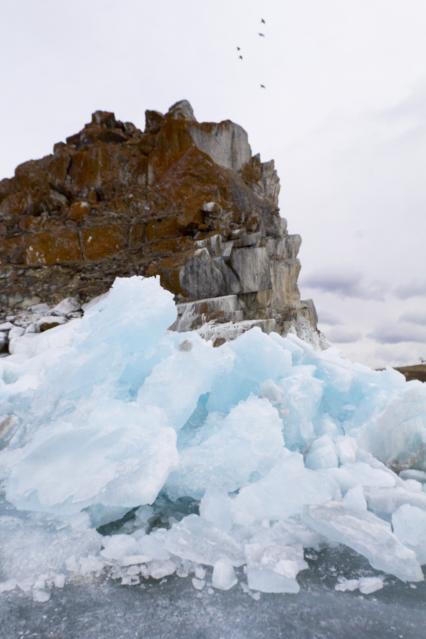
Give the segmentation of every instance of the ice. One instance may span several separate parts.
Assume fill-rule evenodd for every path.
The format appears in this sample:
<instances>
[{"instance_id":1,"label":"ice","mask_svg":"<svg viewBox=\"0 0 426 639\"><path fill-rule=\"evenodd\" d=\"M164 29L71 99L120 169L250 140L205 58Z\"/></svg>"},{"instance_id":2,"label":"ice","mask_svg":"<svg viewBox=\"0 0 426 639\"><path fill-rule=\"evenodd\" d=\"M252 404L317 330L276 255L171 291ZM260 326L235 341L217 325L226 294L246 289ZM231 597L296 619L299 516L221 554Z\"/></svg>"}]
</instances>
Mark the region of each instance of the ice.
<instances>
[{"instance_id":1,"label":"ice","mask_svg":"<svg viewBox=\"0 0 426 639\"><path fill-rule=\"evenodd\" d=\"M266 545L258 544L246 544L245 550L247 565L247 574L248 584L251 589L272 593L297 593L300 589L296 577L299 572L308 567L303 558L303 547L298 545L292 546L285 546L277 544Z\"/></svg>"},{"instance_id":2,"label":"ice","mask_svg":"<svg viewBox=\"0 0 426 639\"><path fill-rule=\"evenodd\" d=\"M134 559L133 563L139 563L134 558L138 556L139 552L139 548L136 540L133 536L124 534L117 534L104 539L104 547L101 552L102 556L109 560L114 560L122 563L127 564L126 558L130 555ZM142 555L143 561L141 562L149 560L149 558Z\"/></svg>"},{"instance_id":3,"label":"ice","mask_svg":"<svg viewBox=\"0 0 426 639\"><path fill-rule=\"evenodd\" d=\"M70 314L80 310L81 306L80 305L75 298L70 297L64 299L59 303L52 309L52 315L70 315Z\"/></svg>"},{"instance_id":4,"label":"ice","mask_svg":"<svg viewBox=\"0 0 426 639\"><path fill-rule=\"evenodd\" d=\"M208 410L212 412L216 411L227 412L242 400L247 398L252 394L260 394L262 384L268 380L278 380L287 375L292 369L292 355L283 340L276 341L273 337L267 335L258 328L253 328L232 342L221 347L220 351L225 353L230 349L234 356L234 364L227 374L219 376L212 386L208 400Z\"/></svg>"},{"instance_id":5,"label":"ice","mask_svg":"<svg viewBox=\"0 0 426 639\"><path fill-rule=\"evenodd\" d=\"M421 508L426 509L426 493L420 493L407 490L403 485L392 488L365 488L365 494L368 508L381 516L388 517L402 505L407 504Z\"/></svg>"},{"instance_id":6,"label":"ice","mask_svg":"<svg viewBox=\"0 0 426 639\"><path fill-rule=\"evenodd\" d=\"M232 526L232 512L231 508L232 502L227 494L213 487L207 489L203 497L200 502L199 509L201 517L225 531L229 531Z\"/></svg>"},{"instance_id":7,"label":"ice","mask_svg":"<svg viewBox=\"0 0 426 639\"><path fill-rule=\"evenodd\" d=\"M400 471L399 476L404 479L412 479L425 483L426 481L426 472L424 471L413 469L405 469L405 470Z\"/></svg>"},{"instance_id":8,"label":"ice","mask_svg":"<svg viewBox=\"0 0 426 639\"><path fill-rule=\"evenodd\" d=\"M233 566L239 566L244 563L243 548L230 534L218 528L196 515L189 515L170 529L165 538L165 546L169 552L183 559L187 559L196 563L214 566L217 561L225 557L230 561Z\"/></svg>"},{"instance_id":9,"label":"ice","mask_svg":"<svg viewBox=\"0 0 426 639\"><path fill-rule=\"evenodd\" d=\"M335 444L340 464L352 463L356 463L357 451L358 447L355 439L349 436L345 436L341 437L337 437Z\"/></svg>"},{"instance_id":10,"label":"ice","mask_svg":"<svg viewBox=\"0 0 426 639\"><path fill-rule=\"evenodd\" d=\"M220 559L215 562L213 567L212 582L213 587L217 589L224 590L228 590L234 586L238 581L236 577L234 568L232 564L229 560L225 559Z\"/></svg>"},{"instance_id":11,"label":"ice","mask_svg":"<svg viewBox=\"0 0 426 639\"><path fill-rule=\"evenodd\" d=\"M338 582L335 587L335 591L345 592L347 591L352 592L358 589L363 594L371 594L383 588L384 586L384 578L379 576L373 577L362 577L358 579L353 579L339 578Z\"/></svg>"},{"instance_id":12,"label":"ice","mask_svg":"<svg viewBox=\"0 0 426 639\"><path fill-rule=\"evenodd\" d=\"M170 472L177 464L176 437L163 411L157 407L146 408L142 413L135 403L124 404L116 400L104 400L101 407L84 402L73 415L73 420L65 417L38 430L31 441L10 456L4 455L4 464L11 467L6 490L7 499L20 508L72 514L100 501L105 506L129 508L154 501ZM51 481L54 476L60 477L60 481ZM46 458L51 462L46 465Z\"/></svg>"},{"instance_id":13,"label":"ice","mask_svg":"<svg viewBox=\"0 0 426 639\"><path fill-rule=\"evenodd\" d=\"M359 589L362 594L370 594L379 590L384 587L384 579L381 577L364 577L359 580Z\"/></svg>"},{"instance_id":14,"label":"ice","mask_svg":"<svg viewBox=\"0 0 426 639\"><path fill-rule=\"evenodd\" d=\"M407 504L403 504L392 514L392 524L395 535L399 538L401 542L414 551L421 565L426 564L426 510Z\"/></svg>"},{"instance_id":15,"label":"ice","mask_svg":"<svg viewBox=\"0 0 426 639\"><path fill-rule=\"evenodd\" d=\"M326 434L313 441L305 457L305 463L306 467L315 470L322 468L333 468L338 466L338 458L335 444L329 435Z\"/></svg>"},{"instance_id":16,"label":"ice","mask_svg":"<svg viewBox=\"0 0 426 639\"><path fill-rule=\"evenodd\" d=\"M50 598L50 593L47 591L39 588L35 588L33 591L33 599L34 601L39 603L43 603L47 602Z\"/></svg>"},{"instance_id":17,"label":"ice","mask_svg":"<svg viewBox=\"0 0 426 639\"><path fill-rule=\"evenodd\" d=\"M203 590L205 586L205 580L199 579L195 577L193 578L192 579L192 584L195 589L201 591L199 590Z\"/></svg>"},{"instance_id":18,"label":"ice","mask_svg":"<svg viewBox=\"0 0 426 639\"><path fill-rule=\"evenodd\" d=\"M407 582L421 580L420 563L426 563L426 490L426 385L407 381L395 370L375 371L342 359L334 349L319 351L294 336L283 337L254 328L216 349L196 332L178 333L168 330L177 316L172 295L161 288L158 278L117 279L109 293L85 306L83 316L40 334L14 334L12 355L0 359L0 592L19 587L40 601L69 581L106 573L124 584L135 585L148 578L163 579L173 574L192 579L195 588L204 588L211 574L215 588L230 589L238 576L244 588L268 592L298 592L298 573L307 568L304 551L340 543L366 557L373 567ZM357 578L356 589L365 593L378 586L381 576ZM54 311L76 315L68 301Z\"/></svg>"},{"instance_id":19,"label":"ice","mask_svg":"<svg viewBox=\"0 0 426 639\"><path fill-rule=\"evenodd\" d=\"M1 541L0 546L0 588L11 589L17 587L24 591L46 591L53 586L60 587L65 576L71 572L66 568L73 559L75 564L82 558L98 554L101 548L101 536L94 530L89 528L88 516L79 515L67 523L44 515L15 513L0 516ZM36 597L45 595L38 593Z\"/></svg>"},{"instance_id":20,"label":"ice","mask_svg":"<svg viewBox=\"0 0 426 639\"><path fill-rule=\"evenodd\" d=\"M367 449L386 464L401 467L416 467L421 470L426 468L426 398L425 385L417 381L413 381L403 387L376 418L365 424L361 430L359 439L362 446Z\"/></svg>"},{"instance_id":21,"label":"ice","mask_svg":"<svg viewBox=\"0 0 426 639\"><path fill-rule=\"evenodd\" d=\"M352 510L367 511L367 504L364 493L362 485L356 485L348 490L344 497L342 501L343 504L347 509Z\"/></svg>"},{"instance_id":22,"label":"ice","mask_svg":"<svg viewBox=\"0 0 426 639\"><path fill-rule=\"evenodd\" d=\"M346 491L360 484L363 488L390 488L395 486L397 482L397 476L386 468L376 468L364 462L360 461L353 463L349 463L339 467L327 470L327 475L335 480L339 485L342 491Z\"/></svg>"},{"instance_id":23,"label":"ice","mask_svg":"<svg viewBox=\"0 0 426 639\"><path fill-rule=\"evenodd\" d=\"M209 391L214 380L219 376L223 375L232 368L233 357L231 352L221 353L195 334L190 341L186 340L187 344L192 346L189 350L180 348L173 352L156 365L141 388L138 395L138 404L141 410L151 406L163 406L169 420L176 430L180 430L188 420L195 409L200 396ZM193 375L193 370L197 370L197 375Z\"/></svg>"},{"instance_id":24,"label":"ice","mask_svg":"<svg viewBox=\"0 0 426 639\"><path fill-rule=\"evenodd\" d=\"M389 524L372 513L366 512L349 510L337 502L331 502L323 506L315 506L307 507L304 515L304 519L306 523L328 539L346 545L367 558L372 566L377 569L394 575L403 581L423 581L423 574L414 552L402 544L392 532Z\"/></svg>"},{"instance_id":25,"label":"ice","mask_svg":"<svg viewBox=\"0 0 426 639\"><path fill-rule=\"evenodd\" d=\"M301 513L305 505L314 504L321 504L340 496L339 488L335 481L325 476L320 477L312 470L305 468L302 454L283 451L283 457L271 470L266 476L251 484L242 488L233 501L232 507L235 523L246 525L265 520L279 520Z\"/></svg>"},{"instance_id":26,"label":"ice","mask_svg":"<svg viewBox=\"0 0 426 639\"><path fill-rule=\"evenodd\" d=\"M335 590L341 592L352 592L358 589L359 585L359 579L353 579L339 578L337 583L335 586Z\"/></svg>"},{"instance_id":27,"label":"ice","mask_svg":"<svg viewBox=\"0 0 426 639\"><path fill-rule=\"evenodd\" d=\"M251 477L265 475L279 458L283 449L282 425L278 412L266 399L251 396L233 408L223 419L219 417L205 424L203 441L199 441L181 450L179 466L169 479L165 487L170 497L175 498L181 495L189 495L199 499L211 484L228 492L234 491L250 482Z\"/></svg>"}]
</instances>

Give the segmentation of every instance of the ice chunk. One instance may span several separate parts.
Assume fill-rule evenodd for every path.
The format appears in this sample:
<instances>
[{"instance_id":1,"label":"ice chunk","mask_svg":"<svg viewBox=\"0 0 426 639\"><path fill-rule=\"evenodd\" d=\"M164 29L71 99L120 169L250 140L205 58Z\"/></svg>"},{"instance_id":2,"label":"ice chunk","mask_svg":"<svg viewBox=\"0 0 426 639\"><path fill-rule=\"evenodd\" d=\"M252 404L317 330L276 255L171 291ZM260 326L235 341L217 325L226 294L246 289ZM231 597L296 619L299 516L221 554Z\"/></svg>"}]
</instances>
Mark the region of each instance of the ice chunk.
<instances>
[{"instance_id":1,"label":"ice chunk","mask_svg":"<svg viewBox=\"0 0 426 639\"><path fill-rule=\"evenodd\" d=\"M423 581L423 574L414 552L402 544L392 532L389 524L371 513L367 512L349 510L337 502L331 502L322 506L311 506L306 508L304 515L305 522L315 530L331 541L344 544L367 558L371 565L375 568L394 575L403 581Z\"/></svg>"},{"instance_id":2,"label":"ice chunk","mask_svg":"<svg viewBox=\"0 0 426 639\"><path fill-rule=\"evenodd\" d=\"M362 461L354 463L348 463L338 468L331 468L326 470L328 476L332 477L339 484L342 491L346 491L358 485L365 487L370 487L387 488L396 486L397 476L389 470L384 468L376 468Z\"/></svg>"},{"instance_id":3,"label":"ice chunk","mask_svg":"<svg viewBox=\"0 0 426 639\"><path fill-rule=\"evenodd\" d=\"M52 315L61 315L66 316L70 314L80 310L81 307L79 302L75 298L69 297L64 299L55 306L52 310Z\"/></svg>"},{"instance_id":4,"label":"ice chunk","mask_svg":"<svg viewBox=\"0 0 426 639\"><path fill-rule=\"evenodd\" d=\"M291 375L289 375L280 382L283 394L282 408L284 423L284 436L288 447L303 449L306 445L311 443L315 437L315 430L314 421L318 414L323 392L324 383L319 379L315 377L315 367L310 365L299 365L292 368Z\"/></svg>"},{"instance_id":5,"label":"ice chunk","mask_svg":"<svg viewBox=\"0 0 426 639\"><path fill-rule=\"evenodd\" d=\"M357 451L358 447L356 441L353 437L347 436L337 437L336 442L336 447L339 460L341 464L355 463L356 461Z\"/></svg>"},{"instance_id":6,"label":"ice chunk","mask_svg":"<svg viewBox=\"0 0 426 639\"><path fill-rule=\"evenodd\" d=\"M99 404L83 404L73 421L66 419L48 425L35 433L33 439L10 458L10 476L6 491L7 498L20 508L56 512L67 514L77 512L88 506L99 504L112 507L113 519L118 507L132 507L153 502L170 472L177 464L176 438L175 431L168 426L167 418L159 407L150 407L141 412L137 405L109 399Z\"/></svg>"},{"instance_id":7,"label":"ice chunk","mask_svg":"<svg viewBox=\"0 0 426 639\"><path fill-rule=\"evenodd\" d=\"M60 573L54 576L54 586L57 588L61 589L64 587L65 583L65 575Z\"/></svg>"},{"instance_id":8,"label":"ice chunk","mask_svg":"<svg viewBox=\"0 0 426 639\"><path fill-rule=\"evenodd\" d=\"M245 529L251 531L247 543L258 544L265 546L273 545L286 546L293 546L318 549L324 541L323 537L306 526L300 519L300 517L290 517L289 519L268 525L269 522L263 521L261 525Z\"/></svg>"},{"instance_id":9,"label":"ice chunk","mask_svg":"<svg viewBox=\"0 0 426 639\"><path fill-rule=\"evenodd\" d=\"M203 580L199 579L195 577L193 578L192 579L192 584L194 588L195 589L200 591L201 590L205 587L205 580Z\"/></svg>"},{"instance_id":10,"label":"ice chunk","mask_svg":"<svg viewBox=\"0 0 426 639\"><path fill-rule=\"evenodd\" d=\"M426 510L407 504L403 504L392 514L392 522L394 533L403 543L414 551L421 565L426 564Z\"/></svg>"},{"instance_id":11,"label":"ice chunk","mask_svg":"<svg viewBox=\"0 0 426 639\"><path fill-rule=\"evenodd\" d=\"M362 594L370 594L379 590L384 587L384 577L366 577L360 578L359 583L359 589Z\"/></svg>"},{"instance_id":12,"label":"ice chunk","mask_svg":"<svg viewBox=\"0 0 426 639\"><path fill-rule=\"evenodd\" d=\"M348 490L343 499L343 504L346 508L350 510L361 511L367 511L367 504L362 486L358 485Z\"/></svg>"},{"instance_id":13,"label":"ice chunk","mask_svg":"<svg viewBox=\"0 0 426 639\"><path fill-rule=\"evenodd\" d=\"M268 400L255 397L250 397L233 408L227 416L216 421L210 433L207 429L206 440L182 450L178 469L170 476L167 486L167 492L172 499L185 494L199 499L208 487L214 485L221 490L231 492L247 484L252 477L265 475L279 458L283 449L282 424L277 411Z\"/></svg>"},{"instance_id":14,"label":"ice chunk","mask_svg":"<svg viewBox=\"0 0 426 639\"><path fill-rule=\"evenodd\" d=\"M249 588L263 592L276 593L297 593L300 589L296 579L298 573L308 567L303 557L303 548L300 546L284 546L277 544L270 545L254 544L246 544L245 550L247 565L247 576Z\"/></svg>"},{"instance_id":15,"label":"ice chunk","mask_svg":"<svg viewBox=\"0 0 426 639\"><path fill-rule=\"evenodd\" d=\"M177 567L177 563L173 561L169 560L156 560L149 563L149 574L152 578L157 580L162 579L171 575L175 573Z\"/></svg>"},{"instance_id":16,"label":"ice chunk","mask_svg":"<svg viewBox=\"0 0 426 639\"><path fill-rule=\"evenodd\" d=\"M234 521L240 524L246 525L265 520L276 520L285 519L290 516L301 513L305 505L312 504L320 504L340 496L340 492L336 483L326 476L322 476L320 481L316 472L304 467L302 454L296 453L291 453L287 451L282 458L265 477L254 483L244 487L232 502L232 508Z\"/></svg>"},{"instance_id":17,"label":"ice chunk","mask_svg":"<svg viewBox=\"0 0 426 639\"><path fill-rule=\"evenodd\" d=\"M221 376L212 387L208 402L208 411L214 411L227 412L242 400L246 399L252 394L260 395L262 383L268 380L278 380L290 372L292 363L291 353L283 340L276 340L262 332L259 328L254 328L228 344L227 348L231 349L235 357L232 369L226 374Z\"/></svg>"},{"instance_id":18,"label":"ice chunk","mask_svg":"<svg viewBox=\"0 0 426 639\"><path fill-rule=\"evenodd\" d=\"M426 394L423 383L417 382L410 382L404 386L399 394L390 401L383 412L377 418L366 423L359 435L359 443L387 465L416 467L420 470L426 470Z\"/></svg>"},{"instance_id":19,"label":"ice chunk","mask_svg":"<svg viewBox=\"0 0 426 639\"><path fill-rule=\"evenodd\" d=\"M403 504L407 504L421 508L426 510L426 495L424 492L420 493L406 490L403 486L398 486L393 488L369 487L365 489L365 495L369 509L380 515L386 516L390 515Z\"/></svg>"},{"instance_id":20,"label":"ice chunk","mask_svg":"<svg viewBox=\"0 0 426 639\"><path fill-rule=\"evenodd\" d=\"M335 590L341 592L352 592L358 589L359 587L359 579L348 579L340 577L337 582L335 586Z\"/></svg>"},{"instance_id":21,"label":"ice chunk","mask_svg":"<svg viewBox=\"0 0 426 639\"><path fill-rule=\"evenodd\" d=\"M196 515L189 515L170 529L165 538L165 546L169 552L181 558L190 560L200 564L213 565L220 559L227 558L233 566L241 566L244 562L243 549L239 543L225 531L219 529Z\"/></svg>"},{"instance_id":22,"label":"ice chunk","mask_svg":"<svg viewBox=\"0 0 426 639\"><path fill-rule=\"evenodd\" d=\"M101 552L102 556L109 560L114 560L120 562L130 555L134 556L138 554L139 548L136 540L133 536L124 534L117 534L115 535L103 538L103 548ZM124 561L124 565L128 564Z\"/></svg>"},{"instance_id":23,"label":"ice chunk","mask_svg":"<svg viewBox=\"0 0 426 639\"><path fill-rule=\"evenodd\" d=\"M53 585L57 574L67 574L66 565L68 559L72 556L77 560L90 554L99 552L101 547L101 536L89 527L88 517L80 516L67 524L45 515L16 513L15 515L6 515L0 516L0 562L2 578L10 583L11 579L20 589L29 590L38 583L38 590L45 590L50 580Z\"/></svg>"},{"instance_id":24,"label":"ice chunk","mask_svg":"<svg viewBox=\"0 0 426 639\"><path fill-rule=\"evenodd\" d=\"M224 590L228 590L234 586L238 581L236 577L234 569L232 563L227 559L220 559L215 562L213 567L212 582L213 587L217 589Z\"/></svg>"},{"instance_id":25,"label":"ice chunk","mask_svg":"<svg viewBox=\"0 0 426 639\"><path fill-rule=\"evenodd\" d=\"M426 483L426 472L424 471L413 469L405 469L407 470L402 470L399 474L400 477L407 480L409 479L413 479L423 483Z\"/></svg>"},{"instance_id":26,"label":"ice chunk","mask_svg":"<svg viewBox=\"0 0 426 639\"><path fill-rule=\"evenodd\" d=\"M10 580L0 582L0 594L4 592L9 592L13 590L17 587L17 583L15 579L8 579Z\"/></svg>"},{"instance_id":27,"label":"ice chunk","mask_svg":"<svg viewBox=\"0 0 426 639\"><path fill-rule=\"evenodd\" d=\"M42 589L36 588L34 588L32 593L33 599L35 602L40 603L46 603L50 598L50 593L47 591Z\"/></svg>"},{"instance_id":28,"label":"ice chunk","mask_svg":"<svg viewBox=\"0 0 426 639\"><path fill-rule=\"evenodd\" d=\"M232 519L231 500L227 494L213 487L208 489L200 502L199 511L202 518L219 528L225 531L229 531L232 526Z\"/></svg>"},{"instance_id":29,"label":"ice chunk","mask_svg":"<svg viewBox=\"0 0 426 639\"><path fill-rule=\"evenodd\" d=\"M170 554L166 548L166 541L167 533L165 529L157 529L148 535L142 534L142 536L138 536L138 531L134 534L138 541L139 552L146 556L148 556L150 560L166 560L170 558Z\"/></svg>"},{"instance_id":30,"label":"ice chunk","mask_svg":"<svg viewBox=\"0 0 426 639\"><path fill-rule=\"evenodd\" d=\"M342 592L359 590L363 594L370 594L383 588L384 584L384 578L379 576L373 577L363 577L359 579L353 579L339 578L335 588L336 591Z\"/></svg>"},{"instance_id":31,"label":"ice chunk","mask_svg":"<svg viewBox=\"0 0 426 639\"><path fill-rule=\"evenodd\" d=\"M206 570L203 566L199 565L196 565L194 569L194 576L199 579L202 580L204 580L206 576Z\"/></svg>"},{"instance_id":32,"label":"ice chunk","mask_svg":"<svg viewBox=\"0 0 426 639\"><path fill-rule=\"evenodd\" d=\"M324 435L314 440L305 456L305 463L306 467L315 470L322 468L332 468L338 466L338 459L336 451L336 447L333 441L329 435Z\"/></svg>"},{"instance_id":33,"label":"ice chunk","mask_svg":"<svg viewBox=\"0 0 426 639\"><path fill-rule=\"evenodd\" d=\"M192 347L190 351L176 350L156 365L145 381L139 392L138 401L141 410L154 405L163 407L171 423L177 431L182 428L193 412L201 395L210 391L214 382L232 368L234 356L229 349L217 349L196 334L191 341ZM197 374L193 375L195 369Z\"/></svg>"}]
</instances>

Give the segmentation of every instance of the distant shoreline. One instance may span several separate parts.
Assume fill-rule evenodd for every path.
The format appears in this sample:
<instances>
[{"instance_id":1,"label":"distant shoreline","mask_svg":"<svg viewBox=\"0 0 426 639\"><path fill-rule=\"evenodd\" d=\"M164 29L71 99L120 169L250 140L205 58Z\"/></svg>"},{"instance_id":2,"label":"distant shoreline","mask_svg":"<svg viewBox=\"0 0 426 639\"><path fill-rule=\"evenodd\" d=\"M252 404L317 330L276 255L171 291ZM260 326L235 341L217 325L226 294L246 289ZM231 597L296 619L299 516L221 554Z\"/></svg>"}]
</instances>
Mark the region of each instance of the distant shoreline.
<instances>
[{"instance_id":1,"label":"distant shoreline","mask_svg":"<svg viewBox=\"0 0 426 639\"><path fill-rule=\"evenodd\" d=\"M415 364L417 365L412 365L397 367L394 368L404 375L407 381L410 381L416 379L423 382L426 382L426 364Z\"/></svg>"}]
</instances>

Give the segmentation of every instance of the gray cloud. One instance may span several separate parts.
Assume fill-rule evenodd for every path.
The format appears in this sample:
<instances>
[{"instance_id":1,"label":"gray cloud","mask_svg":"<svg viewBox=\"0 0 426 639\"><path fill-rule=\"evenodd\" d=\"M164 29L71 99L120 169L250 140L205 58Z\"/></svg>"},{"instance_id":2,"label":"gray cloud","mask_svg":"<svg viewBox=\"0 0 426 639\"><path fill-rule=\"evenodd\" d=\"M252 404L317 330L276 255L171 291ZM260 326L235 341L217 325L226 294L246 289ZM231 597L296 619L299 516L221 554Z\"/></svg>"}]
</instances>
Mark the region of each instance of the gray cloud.
<instances>
[{"instance_id":1,"label":"gray cloud","mask_svg":"<svg viewBox=\"0 0 426 639\"><path fill-rule=\"evenodd\" d=\"M413 297L422 296L426 296L426 280L413 280L405 284L399 286L394 289L394 295L400 299L407 299Z\"/></svg>"},{"instance_id":2,"label":"gray cloud","mask_svg":"<svg viewBox=\"0 0 426 639\"><path fill-rule=\"evenodd\" d=\"M345 344L349 343L356 342L362 338L362 334L360 332L349 329L342 327L334 327L331 329L326 331L326 338L332 343L338 343Z\"/></svg>"},{"instance_id":3,"label":"gray cloud","mask_svg":"<svg viewBox=\"0 0 426 639\"><path fill-rule=\"evenodd\" d=\"M422 325L426 326L426 311L412 311L404 313L400 316L400 320L403 321L414 324Z\"/></svg>"},{"instance_id":4,"label":"gray cloud","mask_svg":"<svg viewBox=\"0 0 426 639\"><path fill-rule=\"evenodd\" d=\"M395 105L378 112L378 117L387 120L398 120L402 118L409 118L418 119L424 124L424 115L426 107L426 84L421 84L408 96Z\"/></svg>"},{"instance_id":5,"label":"gray cloud","mask_svg":"<svg viewBox=\"0 0 426 639\"><path fill-rule=\"evenodd\" d=\"M342 297L384 300L384 284L377 282L371 282L367 281L358 273L319 272L317 273L305 276L301 280L301 286L338 295Z\"/></svg>"},{"instance_id":6,"label":"gray cloud","mask_svg":"<svg viewBox=\"0 0 426 639\"><path fill-rule=\"evenodd\" d=\"M368 337L382 344L397 344L405 342L408 343L417 343L426 345L426 327L414 326L410 326L406 327L402 326L383 326L378 327L368 334Z\"/></svg>"},{"instance_id":7,"label":"gray cloud","mask_svg":"<svg viewBox=\"0 0 426 639\"><path fill-rule=\"evenodd\" d=\"M325 324L329 326L334 326L341 325L342 321L335 315L327 309L318 309L317 307L318 319L319 324Z\"/></svg>"}]
</instances>

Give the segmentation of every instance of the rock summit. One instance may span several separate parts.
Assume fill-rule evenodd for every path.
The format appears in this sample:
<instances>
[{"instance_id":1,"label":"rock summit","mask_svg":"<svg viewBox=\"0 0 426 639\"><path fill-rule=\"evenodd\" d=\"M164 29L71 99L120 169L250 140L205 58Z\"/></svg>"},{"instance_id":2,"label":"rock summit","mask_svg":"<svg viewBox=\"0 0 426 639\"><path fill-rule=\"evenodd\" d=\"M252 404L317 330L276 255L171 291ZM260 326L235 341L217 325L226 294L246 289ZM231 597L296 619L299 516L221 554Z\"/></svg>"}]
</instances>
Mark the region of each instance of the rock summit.
<instances>
[{"instance_id":1,"label":"rock summit","mask_svg":"<svg viewBox=\"0 0 426 639\"><path fill-rule=\"evenodd\" d=\"M148 276L159 275L163 286L175 295L179 313L174 329L185 330L208 325L211 333L224 325L244 328L257 323L265 331L275 330L282 334L294 329L303 337L307 330L316 333L316 314L312 301L301 301L297 285L300 263L297 257L301 241L300 235L290 235L278 209L279 180L272 161L262 163L259 154L253 156L245 129L228 120L218 123L197 122L190 103L184 100L173 105L165 115L155 111L146 111L144 132L131 123L118 121L112 113L98 110L80 132L54 145L52 155L18 165L13 178L0 180L0 322L44 304L54 306L67 297L82 303L107 291L115 277L137 274Z\"/></svg>"}]
</instances>

